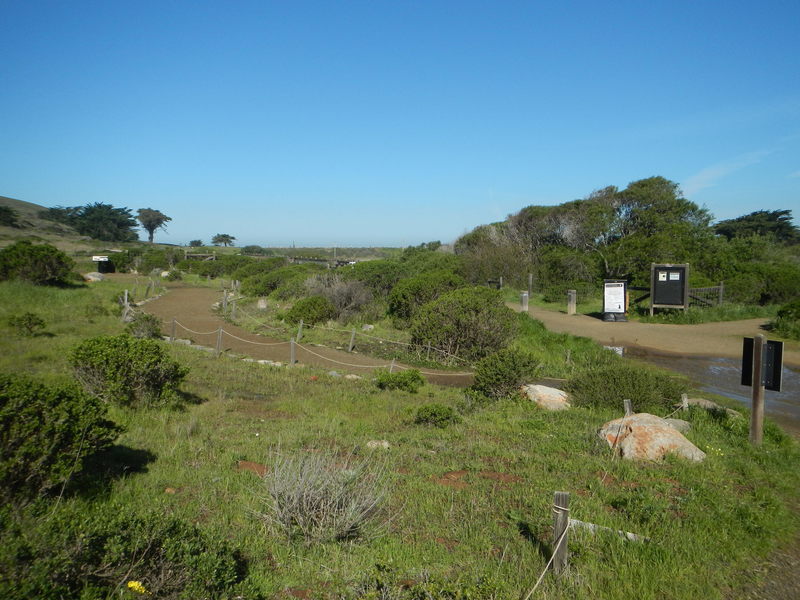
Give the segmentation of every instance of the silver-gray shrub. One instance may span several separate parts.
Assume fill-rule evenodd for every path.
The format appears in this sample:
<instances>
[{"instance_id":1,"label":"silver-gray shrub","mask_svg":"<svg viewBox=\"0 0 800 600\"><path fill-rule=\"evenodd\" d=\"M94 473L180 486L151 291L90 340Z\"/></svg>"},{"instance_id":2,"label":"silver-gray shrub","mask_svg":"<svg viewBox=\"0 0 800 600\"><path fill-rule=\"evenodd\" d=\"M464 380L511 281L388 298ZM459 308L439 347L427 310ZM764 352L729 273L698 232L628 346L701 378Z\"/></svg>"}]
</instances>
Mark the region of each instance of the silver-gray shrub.
<instances>
[{"instance_id":1,"label":"silver-gray shrub","mask_svg":"<svg viewBox=\"0 0 800 600\"><path fill-rule=\"evenodd\" d=\"M307 543L346 540L375 535L380 531L380 525L386 521L384 507L389 495L388 471L386 461L373 454L358 458L352 454L341 456L323 452L300 451L290 454L277 454L270 471L263 479L267 511L259 516L271 523L291 539L300 539Z\"/></svg>"},{"instance_id":2,"label":"silver-gray shrub","mask_svg":"<svg viewBox=\"0 0 800 600\"><path fill-rule=\"evenodd\" d=\"M338 319L346 319L357 313L372 301L373 297L372 292L362 282L354 280L347 280L337 273L322 273L313 276L306 281L306 290L309 295L318 295L327 298L336 308Z\"/></svg>"}]
</instances>

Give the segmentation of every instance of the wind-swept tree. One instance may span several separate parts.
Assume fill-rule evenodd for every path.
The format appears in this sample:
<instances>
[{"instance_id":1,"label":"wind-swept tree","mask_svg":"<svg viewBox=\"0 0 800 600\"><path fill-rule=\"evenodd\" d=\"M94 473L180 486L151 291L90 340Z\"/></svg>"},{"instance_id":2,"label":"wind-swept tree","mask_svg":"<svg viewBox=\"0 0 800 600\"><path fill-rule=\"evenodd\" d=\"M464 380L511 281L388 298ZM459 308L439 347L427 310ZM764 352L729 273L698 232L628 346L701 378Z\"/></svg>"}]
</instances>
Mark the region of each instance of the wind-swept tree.
<instances>
[{"instance_id":1,"label":"wind-swept tree","mask_svg":"<svg viewBox=\"0 0 800 600\"><path fill-rule=\"evenodd\" d=\"M162 229L166 230L166 223L172 220L172 219L161 212L157 210L149 208L138 209L137 218L142 225L142 226L148 233L148 240L151 244L153 241L155 230Z\"/></svg>"},{"instance_id":2,"label":"wind-swept tree","mask_svg":"<svg viewBox=\"0 0 800 600\"><path fill-rule=\"evenodd\" d=\"M217 246L222 245L226 247L233 244L236 238L228 234L216 234L212 239L212 244Z\"/></svg>"},{"instance_id":3,"label":"wind-swept tree","mask_svg":"<svg viewBox=\"0 0 800 600\"><path fill-rule=\"evenodd\" d=\"M200 247L204 246L202 240L196 239L197 240L192 240L189 242L189 246L192 247Z\"/></svg>"},{"instance_id":4,"label":"wind-swept tree","mask_svg":"<svg viewBox=\"0 0 800 600\"><path fill-rule=\"evenodd\" d=\"M721 221L714 226L715 233L722 235L729 239L754 235L773 235L777 241L785 243L792 243L800 241L800 229L792 223L792 210L782 210L768 211L760 210L740 217Z\"/></svg>"}]
</instances>

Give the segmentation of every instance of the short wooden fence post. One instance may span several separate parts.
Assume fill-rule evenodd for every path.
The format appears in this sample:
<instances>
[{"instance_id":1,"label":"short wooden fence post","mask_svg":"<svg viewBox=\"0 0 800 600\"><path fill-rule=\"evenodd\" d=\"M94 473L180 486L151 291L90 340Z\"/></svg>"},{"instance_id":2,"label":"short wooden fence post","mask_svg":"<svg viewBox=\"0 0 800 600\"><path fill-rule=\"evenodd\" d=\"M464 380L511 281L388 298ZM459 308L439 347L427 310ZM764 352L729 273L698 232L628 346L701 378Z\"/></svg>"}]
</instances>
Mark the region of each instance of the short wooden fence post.
<instances>
[{"instance_id":1,"label":"short wooden fence post","mask_svg":"<svg viewBox=\"0 0 800 600\"><path fill-rule=\"evenodd\" d=\"M499 279L499 285L500 289L502 289L504 284L504 281L503 276L500 276Z\"/></svg>"},{"instance_id":2,"label":"short wooden fence post","mask_svg":"<svg viewBox=\"0 0 800 600\"><path fill-rule=\"evenodd\" d=\"M236 316L236 308L237 304L236 303L236 299L234 298L231 303L231 310L230 319L235 322Z\"/></svg>"},{"instance_id":3,"label":"short wooden fence post","mask_svg":"<svg viewBox=\"0 0 800 600\"><path fill-rule=\"evenodd\" d=\"M295 338L291 338L290 343L290 358L289 365L292 366L296 363L296 343Z\"/></svg>"},{"instance_id":4,"label":"short wooden fence post","mask_svg":"<svg viewBox=\"0 0 800 600\"><path fill-rule=\"evenodd\" d=\"M176 338L176 320L173 316L171 327L171 329L170 342L174 342Z\"/></svg>"},{"instance_id":5,"label":"short wooden fence post","mask_svg":"<svg viewBox=\"0 0 800 600\"><path fill-rule=\"evenodd\" d=\"M684 392L681 396L681 405L682 411L688 411L689 407L688 402L688 395Z\"/></svg>"},{"instance_id":6,"label":"short wooden fence post","mask_svg":"<svg viewBox=\"0 0 800 600\"><path fill-rule=\"evenodd\" d=\"M529 296L528 292L522 292L521 295L521 309L522 311L527 313L528 312L529 300Z\"/></svg>"},{"instance_id":7,"label":"short wooden fence post","mask_svg":"<svg viewBox=\"0 0 800 600\"><path fill-rule=\"evenodd\" d=\"M356 330L354 327L351 333L350 339L348 347L348 352L353 352L354 347L355 343Z\"/></svg>"},{"instance_id":8,"label":"short wooden fence post","mask_svg":"<svg viewBox=\"0 0 800 600\"><path fill-rule=\"evenodd\" d=\"M568 567L568 539L569 517L569 492L556 492L554 495L554 503L553 507L554 515L554 532L553 569L556 574L563 572Z\"/></svg>"},{"instance_id":9,"label":"short wooden fence post","mask_svg":"<svg viewBox=\"0 0 800 600\"><path fill-rule=\"evenodd\" d=\"M567 296L568 300L567 313L568 315L572 315L576 314L577 294L576 290L567 290Z\"/></svg>"},{"instance_id":10,"label":"short wooden fence post","mask_svg":"<svg viewBox=\"0 0 800 600\"><path fill-rule=\"evenodd\" d=\"M298 341L298 342L302 339L303 333L303 327L304 323L303 319L300 319L298 330L296 337L296 341Z\"/></svg>"},{"instance_id":11,"label":"short wooden fence post","mask_svg":"<svg viewBox=\"0 0 800 600\"><path fill-rule=\"evenodd\" d=\"M389 369L389 373L393 373L393 371L395 367L395 359L393 358L390 365Z\"/></svg>"},{"instance_id":12,"label":"short wooden fence post","mask_svg":"<svg viewBox=\"0 0 800 600\"><path fill-rule=\"evenodd\" d=\"M528 277L528 292L529 296L532 295L533 281L533 274L529 272Z\"/></svg>"},{"instance_id":13,"label":"short wooden fence post","mask_svg":"<svg viewBox=\"0 0 800 600\"><path fill-rule=\"evenodd\" d=\"M228 305L227 291L228 290L224 289L223 290L222 308L223 316L227 313L227 303Z\"/></svg>"},{"instance_id":14,"label":"short wooden fence post","mask_svg":"<svg viewBox=\"0 0 800 600\"><path fill-rule=\"evenodd\" d=\"M222 348L222 340L223 330L221 326L218 330L217 334L216 351L216 357L220 356Z\"/></svg>"}]
</instances>

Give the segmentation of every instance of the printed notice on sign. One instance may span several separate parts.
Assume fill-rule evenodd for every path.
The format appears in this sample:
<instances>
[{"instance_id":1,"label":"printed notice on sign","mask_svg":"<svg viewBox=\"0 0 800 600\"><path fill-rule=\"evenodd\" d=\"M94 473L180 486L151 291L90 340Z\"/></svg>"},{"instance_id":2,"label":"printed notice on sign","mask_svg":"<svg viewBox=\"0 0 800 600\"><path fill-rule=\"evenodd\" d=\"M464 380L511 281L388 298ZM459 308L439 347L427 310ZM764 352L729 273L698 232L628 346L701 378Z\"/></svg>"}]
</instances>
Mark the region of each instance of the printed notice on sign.
<instances>
[{"instance_id":1,"label":"printed notice on sign","mask_svg":"<svg viewBox=\"0 0 800 600\"><path fill-rule=\"evenodd\" d=\"M680 281L680 272L670 272L669 275L669 280L672 281Z\"/></svg>"},{"instance_id":2,"label":"printed notice on sign","mask_svg":"<svg viewBox=\"0 0 800 600\"><path fill-rule=\"evenodd\" d=\"M625 283L605 283L604 311L614 313L625 313Z\"/></svg>"},{"instance_id":3,"label":"printed notice on sign","mask_svg":"<svg viewBox=\"0 0 800 600\"><path fill-rule=\"evenodd\" d=\"M667 272L661 271L659 272L658 273L658 280L661 281L667 281Z\"/></svg>"}]
</instances>

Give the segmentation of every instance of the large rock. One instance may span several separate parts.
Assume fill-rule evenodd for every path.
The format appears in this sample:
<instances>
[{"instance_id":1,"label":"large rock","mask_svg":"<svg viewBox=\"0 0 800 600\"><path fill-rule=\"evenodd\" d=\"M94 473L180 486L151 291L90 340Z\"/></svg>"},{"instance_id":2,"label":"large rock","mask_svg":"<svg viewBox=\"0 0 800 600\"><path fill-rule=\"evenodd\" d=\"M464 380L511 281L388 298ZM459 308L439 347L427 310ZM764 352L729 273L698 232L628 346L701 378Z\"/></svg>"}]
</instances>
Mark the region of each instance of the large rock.
<instances>
[{"instance_id":1,"label":"large rock","mask_svg":"<svg viewBox=\"0 0 800 600\"><path fill-rule=\"evenodd\" d=\"M541 385L531 384L522 386L522 390L527 396L531 400L543 409L554 411L564 410L570 408L569 395L565 392L561 390Z\"/></svg>"},{"instance_id":2,"label":"large rock","mask_svg":"<svg viewBox=\"0 0 800 600\"><path fill-rule=\"evenodd\" d=\"M678 431L663 419L657 416L645 413L639 413L608 422L599 430L599 436L607 441L610 446L619 452L622 457L630 459L660 460L667 454L674 454L696 462L704 460L706 455L689 441Z\"/></svg>"},{"instance_id":3,"label":"large rock","mask_svg":"<svg viewBox=\"0 0 800 600\"><path fill-rule=\"evenodd\" d=\"M91 272L83 275L84 280L88 282L97 282L102 281L105 279L104 275L98 272Z\"/></svg>"}]
</instances>

